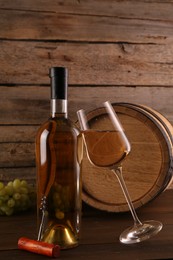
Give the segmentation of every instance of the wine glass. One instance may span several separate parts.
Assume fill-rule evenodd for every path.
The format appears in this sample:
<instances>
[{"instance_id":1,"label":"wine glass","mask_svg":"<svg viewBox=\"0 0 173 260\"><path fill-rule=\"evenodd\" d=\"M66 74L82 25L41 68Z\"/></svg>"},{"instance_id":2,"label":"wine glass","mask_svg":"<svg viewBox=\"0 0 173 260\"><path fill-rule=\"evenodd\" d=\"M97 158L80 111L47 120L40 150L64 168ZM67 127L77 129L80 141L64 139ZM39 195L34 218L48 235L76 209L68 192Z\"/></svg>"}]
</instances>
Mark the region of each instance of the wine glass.
<instances>
[{"instance_id":1,"label":"wine glass","mask_svg":"<svg viewBox=\"0 0 173 260\"><path fill-rule=\"evenodd\" d=\"M162 228L162 223L158 221L152 220L141 222L137 215L128 191L122 174L122 162L130 152L131 147L126 135L117 115L114 110L110 102L106 101L103 106L104 111L103 115L109 120L109 124L105 123L101 124L98 129L98 122L93 122L92 118L92 124L90 124L90 120L88 120L84 110L82 109L77 112L78 119L81 130L83 136L88 158L91 163L96 166L99 167L109 168L116 176L119 182L132 215L134 221L134 225L126 229L120 236L120 242L127 244L131 244L140 242L150 238L159 232ZM95 119L97 121L97 116Z\"/></svg>"}]
</instances>

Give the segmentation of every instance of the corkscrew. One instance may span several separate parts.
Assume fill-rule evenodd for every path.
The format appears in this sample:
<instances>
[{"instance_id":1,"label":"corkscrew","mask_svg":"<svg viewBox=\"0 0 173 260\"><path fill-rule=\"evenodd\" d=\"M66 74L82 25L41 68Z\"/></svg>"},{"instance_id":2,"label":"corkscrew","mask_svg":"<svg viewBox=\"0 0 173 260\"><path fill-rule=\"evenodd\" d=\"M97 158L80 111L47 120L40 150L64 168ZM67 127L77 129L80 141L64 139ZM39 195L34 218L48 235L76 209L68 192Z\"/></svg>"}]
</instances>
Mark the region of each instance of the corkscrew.
<instances>
[{"instance_id":1,"label":"corkscrew","mask_svg":"<svg viewBox=\"0 0 173 260\"><path fill-rule=\"evenodd\" d=\"M40 210L42 211L41 221L39 227L37 240L32 240L25 237L21 237L18 241L18 248L22 250L25 250L31 252L48 256L56 258L60 256L60 246L58 245L51 244L41 241L40 242L44 228L46 213L47 196L43 196L41 200L41 206Z\"/></svg>"},{"instance_id":2,"label":"corkscrew","mask_svg":"<svg viewBox=\"0 0 173 260\"><path fill-rule=\"evenodd\" d=\"M43 196L41 200L41 205L40 209L42 213L40 225L39 227L37 240L40 241L41 239L44 227L45 219L46 215L46 211L47 197L45 196Z\"/></svg>"}]
</instances>

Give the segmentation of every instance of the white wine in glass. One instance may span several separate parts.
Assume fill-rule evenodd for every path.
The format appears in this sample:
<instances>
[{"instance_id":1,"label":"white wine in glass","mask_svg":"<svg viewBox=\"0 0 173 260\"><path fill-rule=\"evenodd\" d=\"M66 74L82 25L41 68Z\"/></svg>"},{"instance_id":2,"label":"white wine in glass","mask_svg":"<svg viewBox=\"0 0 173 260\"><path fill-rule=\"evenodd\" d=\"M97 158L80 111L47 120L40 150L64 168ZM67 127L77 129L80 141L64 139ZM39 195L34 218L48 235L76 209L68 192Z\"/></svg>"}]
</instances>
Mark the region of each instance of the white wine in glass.
<instances>
[{"instance_id":1,"label":"white wine in glass","mask_svg":"<svg viewBox=\"0 0 173 260\"><path fill-rule=\"evenodd\" d=\"M86 148L88 158L90 162L94 165L98 167L102 167L110 169L114 173L117 178L119 182L132 215L134 221L134 225L126 229L120 236L120 240L122 243L129 244L137 243L145 240L158 233L162 228L162 223L158 221L152 220L141 222L137 215L128 191L122 174L122 161L124 160L131 150L131 147L126 135L117 115L114 110L110 102L106 101L103 108L104 110L103 116L110 122L97 126L97 122L93 122L92 118L92 123L88 120L84 110L77 111L77 114L81 130ZM93 120L97 121L99 119L97 117Z\"/></svg>"}]
</instances>

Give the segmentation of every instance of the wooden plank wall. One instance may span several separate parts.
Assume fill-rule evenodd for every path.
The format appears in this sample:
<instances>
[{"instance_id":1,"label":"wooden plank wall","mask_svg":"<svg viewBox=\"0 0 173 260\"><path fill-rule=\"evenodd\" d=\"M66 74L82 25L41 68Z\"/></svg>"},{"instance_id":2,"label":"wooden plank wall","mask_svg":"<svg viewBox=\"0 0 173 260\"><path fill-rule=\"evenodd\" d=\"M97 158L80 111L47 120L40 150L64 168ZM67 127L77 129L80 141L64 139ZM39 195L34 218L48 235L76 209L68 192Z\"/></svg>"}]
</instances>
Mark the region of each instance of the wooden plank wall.
<instances>
[{"instance_id":1,"label":"wooden plank wall","mask_svg":"<svg viewBox=\"0 0 173 260\"><path fill-rule=\"evenodd\" d=\"M75 111L80 108L93 108L108 99L114 102L130 102L144 104L159 111L173 123L173 8L173 0L166 0L63 0L0 0L0 139L0 180L6 180L18 177L27 179L31 181L35 180L35 162L34 143L36 132L40 124L49 117L49 86L48 69L52 66L66 66L69 70L69 116L76 121Z\"/></svg>"}]
</instances>

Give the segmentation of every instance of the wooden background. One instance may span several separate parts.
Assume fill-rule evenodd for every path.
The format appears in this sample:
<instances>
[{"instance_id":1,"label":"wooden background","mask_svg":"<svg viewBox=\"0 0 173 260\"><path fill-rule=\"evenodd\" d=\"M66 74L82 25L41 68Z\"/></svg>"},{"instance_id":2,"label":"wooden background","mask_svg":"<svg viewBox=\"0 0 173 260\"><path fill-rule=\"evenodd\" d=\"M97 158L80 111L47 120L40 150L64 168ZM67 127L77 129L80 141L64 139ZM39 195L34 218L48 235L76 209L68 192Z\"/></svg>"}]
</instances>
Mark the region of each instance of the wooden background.
<instances>
[{"instance_id":1,"label":"wooden background","mask_svg":"<svg viewBox=\"0 0 173 260\"><path fill-rule=\"evenodd\" d=\"M34 143L36 132L40 124L49 117L49 86L48 69L52 66L66 66L69 70L69 116L76 121L75 111L80 108L93 108L108 99L114 102L130 102L143 104L157 110L173 123L173 0L106 0L0 0L0 181L18 177L27 179L31 181L35 180L35 147Z\"/></svg>"}]
</instances>

